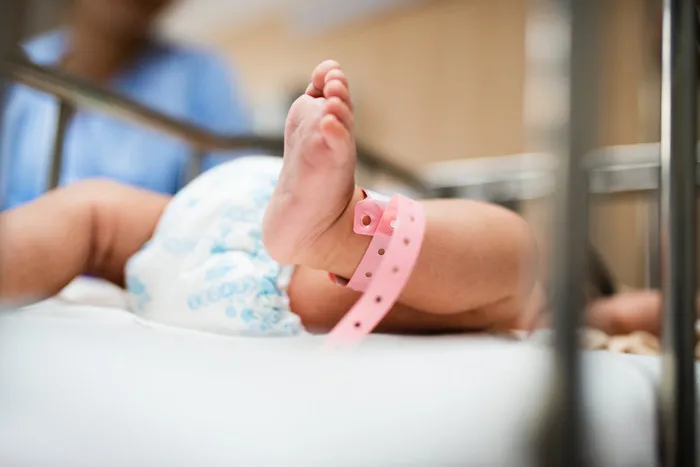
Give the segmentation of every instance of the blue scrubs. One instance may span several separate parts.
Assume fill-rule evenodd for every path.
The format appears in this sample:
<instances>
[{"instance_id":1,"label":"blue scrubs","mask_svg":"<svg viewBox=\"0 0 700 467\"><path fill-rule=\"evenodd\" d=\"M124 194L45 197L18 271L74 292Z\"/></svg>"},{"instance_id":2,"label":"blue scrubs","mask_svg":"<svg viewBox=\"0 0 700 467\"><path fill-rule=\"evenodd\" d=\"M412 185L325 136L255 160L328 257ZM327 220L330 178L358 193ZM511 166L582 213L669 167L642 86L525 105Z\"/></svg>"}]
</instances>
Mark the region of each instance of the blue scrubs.
<instances>
[{"instance_id":1,"label":"blue scrubs","mask_svg":"<svg viewBox=\"0 0 700 467\"><path fill-rule=\"evenodd\" d=\"M252 129L250 114L236 92L236 82L229 65L202 51L155 43L126 70L107 84L117 92L161 112L213 131L230 134L248 134ZM81 179L101 177L172 195L181 187L187 168L187 158L192 152L189 146L175 138L111 117L79 109L70 121L65 138L64 159L60 183L67 184ZM40 196L46 188L55 126L58 115L58 103L55 98L20 85L12 85L7 96L0 149L3 164L0 168L2 209L18 206ZM26 52L35 63L51 66L58 63L66 47L66 36L63 31L37 38L25 45ZM204 160L204 170L237 155L231 153L210 153Z\"/></svg>"}]
</instances>

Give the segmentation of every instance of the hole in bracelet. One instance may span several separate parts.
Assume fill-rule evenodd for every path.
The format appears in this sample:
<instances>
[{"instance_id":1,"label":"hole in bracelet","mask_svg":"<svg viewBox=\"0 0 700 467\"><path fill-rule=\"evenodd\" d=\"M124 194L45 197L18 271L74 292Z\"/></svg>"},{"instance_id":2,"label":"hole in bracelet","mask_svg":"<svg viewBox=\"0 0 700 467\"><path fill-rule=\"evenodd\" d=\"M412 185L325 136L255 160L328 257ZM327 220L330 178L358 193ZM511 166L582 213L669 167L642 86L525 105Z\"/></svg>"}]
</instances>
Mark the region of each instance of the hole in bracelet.
<instances>
[{"instance_id":1,"label":"hole in bracelet","mask_svg":"<svg viewBox=\"0 0 700 467\"><path fill-rule=\"evenodd\" d=\"M372 220L370 216L368 215L366 215L362 217L361 222L363 226L368 226L371 224Z\"/></svg>"},{"instance_id":2,"label":"hole in bracelet","mask_svg":"<svg viewBox=\"0 0 700 467\"><path fill-rule=\"evenodd\" d=\"M413 222L415 222L415 218L412 214L410 217L410 221Z\"/></svg>"},{"instance_id":3,"label":"hole in bracelet","mask_svg":"<svg viewBox=\"0 0 700 467\"><path fill-rule=\"evenodd\" d=\"M379 249L378 252L379 255L381 256L385 254L385 249Z\"/></svg>"},{"instance_id":4,"label":"hole in bracelet","mask_svg":"<svg viewBox=\"0 0 700 467\"><path fill-rule=\"evenodd\" d=\"M382 301L382 297L380 296L376 296L375 298L375 302L378 303L380 303Z\"/></svg>"},{"instance_id":5,"label":"hole in bracelet","mask_svg":"<svg viewBox=\"0 0 700 467\"><path fill-rule=\"evenodd\" d=\"M403 240L405 245L409 245L410 241L408 238L404 238L404 240Z\"/></svg>"},{"instance_id":6,"label":"hole in bracelet","mask_svg":"<svg viewBox=\"0 0 700 467\"><path fill-rule=\"evenodd\" d=\"M360 328L361 326L361 322L357 321L359 322L355 322L354 324L355 328Z\"/></svg>"},{"instance_id":7,"label":"hole in bracelet","mask_svg":"<svg viewBox=\"0 0 700 467\"><path fill-rule=\"evenodd\" d=\"M373 272L366 272L365 275L365 277L370 278L371 278L373 274L371 273Z\"/></svg>"},{"instance_id":8,"label":"hole in bracelet","mask_svg":"<svg viewBox=\"0 0 700 467\"><path fill-rule=\"evenodd\" d=\"M396 274L397 273L399 272L399 268L396 266L395 266L392 268L392 272Z\"/></svg>"}]
</instances>

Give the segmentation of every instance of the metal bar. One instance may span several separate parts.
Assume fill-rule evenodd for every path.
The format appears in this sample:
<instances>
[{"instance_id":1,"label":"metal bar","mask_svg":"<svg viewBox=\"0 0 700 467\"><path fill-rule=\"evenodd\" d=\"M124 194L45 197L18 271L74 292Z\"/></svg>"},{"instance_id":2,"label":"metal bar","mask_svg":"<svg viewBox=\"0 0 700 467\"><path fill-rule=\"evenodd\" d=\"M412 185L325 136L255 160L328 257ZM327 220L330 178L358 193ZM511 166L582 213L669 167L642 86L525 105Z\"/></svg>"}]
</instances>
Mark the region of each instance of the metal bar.
<instances>
[{"instance_id":1,"label":"metal bar","mask_svg":"<svg viewBox=\"0 0 700 467\"><path fill-rule=\"evenodd\" d=\"M283 138L270 138L255 136L228 137L215 134L189 124L181 120L164 115L130 99L120 96L93 83L73 76L58 69L51 69L34 63L23 57L13 57L9 62L11 77L17 82L55 96L80 108L95 110L111 116L136 123L162 132L183 140L194 146L217 150L233 150L253 147L278 152L283 149Z\"/></svg>"},{"instance_id":2,"label":"metal bar","mask_svg":"<svg viewBox=\"0 0 700 467\"><path fill-rule=\"evenodd\" d=\"M7 61L16 48L22 33L22 27L26 13L26 3L22 0L0 0L0 143L2 142L2 133L5 102L9 85L11 81L10 72L7 65ZM0 146L0 171L4 165L4 159L5 155L1 152L2 144ZM0 197L4 192L4 187L0 186ZM4 204L4 200L0 198L0 209ZM0 177L0 185L2 182L2 177Z\"/></svg>"},{"instance_id":3,"label":"metal bar","mask_svg":"<svg viewBox=\"0 0 700 467\"><path fill-rule=\"evenodd\" d=\"M653 196L644 207L646 216L645 223L645 235L646 239L645 244L645 284L646 288L658 290L661 286L660 269L660 253L659 249L660 243L659 203L658 196Z\"/></svg>"},{"instance_id":4,"label":"metal bar","mask_svg":"<svg viewBox=\"0 0 700 467\"><path fill-rule=\"evenodd\" d=\"M8 56L13 45L13 41L11 35L12 27L12 6L13 0L0 0L0 171L5 167L4 160L5 156L2 151L3 145L3 125L6 94L9 80L7 71L4 66L5 60ZM3 177L0 173L0 210L4 205L4 188L2 185Z\"/></svg>"},{"instance_id":5,"label":"metal bar","mask_svg":"<svg viewBox=\"0 0 700 467\"><path fill-rule=\"evenodd\" d=\"M429 165L424 172L424 178L432 190L446 190L455 196L474 197L480 194L494 195L495 201L510 197L523 200L540 198L552 195L554 190L553 181L556 165L548 161L556 160L551 154L541 153L537 154L526 153L514 155L449 161ZM586 156L586 166L589 178L589 189L591 194L642 193L656 191L659 185L659 171L660 143L646 143L640 144L607 147L595 150ZM698 184L700 184L700 162L698 168Z\"/></svg>"},{"instance_id":6,"label":"metal bar","mask_svg":"<svg viewBox=\"0 0 700 467\"><path fill-rule=\"evenodd\" d=\"M253 135L227 136L216 134L194 126L180 120L164 115L134 101L123 97L92 83L72 76L59 70L38 65L20 56L14 56L9 61L9 69L12 79L23 84L53 95L79 108L92 109L119 118L146 126L185 141L192 146L209 150L220 150L259 149L279 156L283 155L284 143L283 137L265 137ZM430 193L422 179L404 168L376 154L358 144L357 151L358 161L374 170L381 170L425 194Z\"/></svg>"},{"instance_id":7,"label":"metal bar","mask_svg":"<svg viewBox=\"0 0 700 467\"><path fill-rule=\"evenodd\" d=\"M74 108L67 102L61 101L59 105L51 156L49 170L48 189L53 189L59 186L63 165L63 157L65 137L68 126L74 112Z\"/></svg>"},{"instance_id":8,"label":"metal bar","mask_svg":"<svg viewBox=\"0 0 700 467\"><path fill-rule=\"evenodd\" d=\"M6 65L6 61L16 46L20 38L26 5L22 0L0 0L0 172L5 167L5 157L8 157L3 151L3 131L4 127L3 122L5 111L5 101L10 82L9 73ZM5 191L3 184L5 177L0 173L0 210L5 206L5 201L4 197ZM0 241L2 241L2 231L0 231ZM0 276L0 282L4 279Z\"/></svg>"},{"instance_id":9,"label":"metal bar","mask_svg":"<svg viewBox=\"0 0 700 467\"><path fill-rule=\"evenodd\" d=\"M588 184L583 158L594 148L598 73L597 62L599 52L596 46L600 24L598 20L600 0L554 0L536 4L527 32L528 70L529 76L526 114L531 137L538 148L558 157L552 261L550 287L554 334L554 373L537 453L539 465L557 467L590 465L587 448L580 362L578 329L582 321L585 302L586 257L588 240ZM547 95L546 104L538 98Z\"/></svg>"},{"instance_id":10,"label":"metal bar","mask_svg":"<svg viewBox=\"0 0 700 467\"><path fill-rule=\"evenodd\" d=\"M661 105L661 165L660 198L661 278L663 295L662 370L661 400L662 456L665 466L691 467L696 465L696 409L694 347L696 308L696 235L696 134L697 112L696 105L697 83L696 17L695 0L664 0L663 9L662 82Z\"/></svg>"},{"instance_id":11,"label":"metal bar","mask_svg":"<svg viewBox=\"0 0 700 467\"><path fill-rule=\"evenodd\" d=\"M200 149L195 149L193 153L189 158L188 163L185 184L195 179L201 172L203 159L207 151Z\"/></svg>"},{"instance_id":12,"label":"metal bar","mask_svg":"<svg viewBox=\"0 0 700 467\"><path fill-rule=\"evenodd\" d=\"M560 127L561 173L557 196L558 204L556 214L552 276L551 280L553 317L557 375L553 385L559 397L559 406L555 409L554 442L550 446L553 455L544 455L551 466L586 466L585 427L578 333L586 303L584 284L587 275L585 271L585 248L588 243L589 216L587 175L583 165L584 157L595 145L595 114L597 70L595 65L598 51L594 45L600 28L596 15L599 6L597 0L561 0L561 13L570 23L570 55L564 75L568 80L568 115Z\"/></svg>"}]
</instances>

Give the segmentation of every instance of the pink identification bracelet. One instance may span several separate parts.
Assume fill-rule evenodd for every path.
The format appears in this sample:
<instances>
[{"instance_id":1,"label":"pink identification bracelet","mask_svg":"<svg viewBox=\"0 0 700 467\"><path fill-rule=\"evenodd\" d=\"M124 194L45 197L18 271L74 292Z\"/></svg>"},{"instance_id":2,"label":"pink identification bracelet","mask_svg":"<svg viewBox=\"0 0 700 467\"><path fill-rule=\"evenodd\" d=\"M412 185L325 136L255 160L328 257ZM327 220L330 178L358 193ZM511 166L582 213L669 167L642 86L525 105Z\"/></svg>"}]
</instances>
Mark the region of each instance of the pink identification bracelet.
<instances>
[{"instance_id":1,"label":"pink identification bracelet","mask_svg":"<svg viewBox=\"0 0 700 467\"><path fill-rule=\"evenodd\" d=\"M353 231L358 234L374 236L368 249L351 279L347 282L331 274L331 279L339 285L344 285L363 294L356 303L327 336L326 347L346 347L358 342L378 325L397 301L412 273L419 255L425 231L425 218L422 206L415 201L401 195L394 195L388 203L367 197L356 205Z\"/></svg>"}]
</instances>

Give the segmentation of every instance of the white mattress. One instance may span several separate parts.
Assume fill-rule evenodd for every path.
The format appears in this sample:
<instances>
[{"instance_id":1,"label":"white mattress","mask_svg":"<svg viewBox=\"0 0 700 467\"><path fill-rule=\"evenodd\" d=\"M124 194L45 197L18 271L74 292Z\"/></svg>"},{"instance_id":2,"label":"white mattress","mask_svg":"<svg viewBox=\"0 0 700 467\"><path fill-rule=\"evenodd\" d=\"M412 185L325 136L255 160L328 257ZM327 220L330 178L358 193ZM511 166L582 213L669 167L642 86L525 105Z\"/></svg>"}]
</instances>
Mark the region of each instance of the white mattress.
<instances>
[{"instance_id":1,"label":"white mattress","mask_svg":"<svg viewBox=\"0 0 700 467\"><path fill-rule=\"evenodd\" d=\"M294 467L333 466L531 466L531 437L537 426L539 409L547 394L545 381L550 367L550 353L536 345L484 336L418 338L372 335L357 352L336 357L318 353L319 338L227 338L144 325L120 308L86 306L54 301L0 315L0 465L13 467L284 466ZM586 353L587 412L591 420L594 456L601 466L655 466L656 462L656 359L630 358L604 353ZM122 306L118 299L102 305Z\"/></svg>"}]
</instances>

